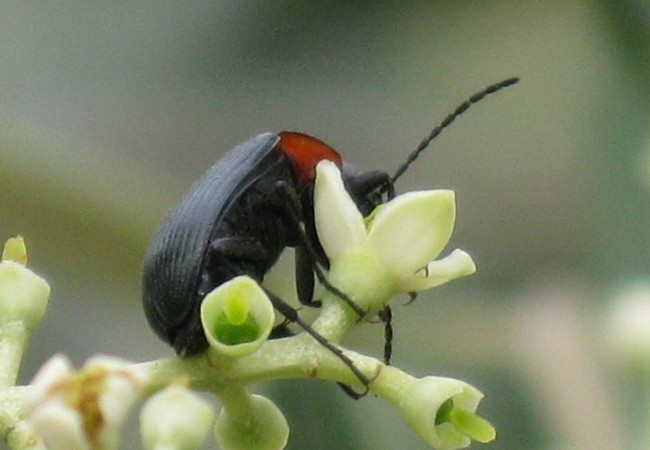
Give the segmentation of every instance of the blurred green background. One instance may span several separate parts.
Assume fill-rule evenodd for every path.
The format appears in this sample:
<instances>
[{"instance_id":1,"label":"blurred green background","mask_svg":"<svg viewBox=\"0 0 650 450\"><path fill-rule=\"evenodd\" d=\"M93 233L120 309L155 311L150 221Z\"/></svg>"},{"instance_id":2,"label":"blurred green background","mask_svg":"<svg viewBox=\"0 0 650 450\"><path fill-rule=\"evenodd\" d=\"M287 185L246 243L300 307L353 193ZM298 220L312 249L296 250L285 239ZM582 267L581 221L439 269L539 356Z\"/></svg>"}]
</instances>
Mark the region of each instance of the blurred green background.
<instances>
[{"instance_id":1,"label":"blurred green background","mask_svg":"<svg viewBox=\"0 0 650 450\"><path fill-rule=\"evenodd\" d=\"M53 289L48 315L33 339L21 377L26 382L50 354L63 351L78 364L97 351L142 361L172 354L147 327L139 300L140 265L147 242L158 224L191 183L226 150L260 131L301 130L325 140L359 168L394 170L427 132L462 100L492 82L519 75L522 83L479 104L444 133L399 182L398 191L441 186L456 190L458 203L457 226L451 246L469 250L478 264L478 274L424 294L408 307L395 306L394 364L414 374L454 376L473 383L487 395L478 411L498 426L499 438L484 449L650 449L650 288L650 126L650 2L646 1L364 1L130 1L97 2L1 1L0 12L0 236L25 235L31 256L30 266L47 278ZM354 403L329 382L290 381L259 386L285 410L292 428L289 449L422 449L427 448L388 405L370 396ZM382 327L369 325L353 334L345 344L379 356L382 348ZM289 260L267 282L286 297L293 295ZM123 448L139 447L134 426Z\"/></svg>"}]
</instances>

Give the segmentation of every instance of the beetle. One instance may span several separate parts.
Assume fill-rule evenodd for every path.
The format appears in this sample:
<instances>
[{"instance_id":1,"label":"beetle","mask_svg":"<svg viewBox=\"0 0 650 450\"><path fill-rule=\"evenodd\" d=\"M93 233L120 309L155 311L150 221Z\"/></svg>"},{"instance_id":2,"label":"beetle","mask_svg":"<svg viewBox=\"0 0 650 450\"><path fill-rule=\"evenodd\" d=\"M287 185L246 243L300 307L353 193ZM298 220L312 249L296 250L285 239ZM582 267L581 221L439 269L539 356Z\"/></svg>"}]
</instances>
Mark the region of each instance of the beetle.
<instances>
[{"instance_id":1,"label":"beetle","mask_svg":"<svg viewBox=\"0 0 650 450\"><path fill-rule=\"evenodd\" d=\"M200 305L206 295L217 286L239 275L248 275L260 283L286 247L294 247L296 251L296 284L299 300L306 305L318 306L319 302L313 300L314 276L328 289L343 299L362 317L365 313L345 295L327 282L324 272L329 266L316 234L313 213L313 190L316 164L322 160L330 160L339 166L346 189L365 217L376 207L394 196L394 183L438 134L473 104L490 94L518 82L515 77L490 86L466 100L433 129L392 176L383 171L358 172L343 160L339 153L317 138L298 132L262 133L233 148L192 185L187 193L160 225L147 250L143 270L143 303L147 321L160 338L171 345L180 356L189 356L205 350L208 345L200 322ZM290 322L296 323L345 362L365 386L370 382L339 349L317 333L297 315L297 311L272 293L266 291L274 306ZM390 360L392 330L388 320L386 329L385 360ZM391 311L387 310L380 317L389 320Z\"/></svg>"},{"instance_id":2,"label":"beetle","mask_svg":"<svg viewBox=\"0 0 650 450\"><path fill-rule=\"evenodd\" d=\"M172 345L180 356L194 355L208 347L200 321L200 306L204 297L217 286L241 274L245 274L260 282L286 247L296 247L299 254L310 252L310 256L300 256L298 260L322 254L311 245L315 235L312 224L304 235L301 223L313 223L313 216L303 218L304 204L310 204L316 163L327 158L342 167L342 159L338 153L316 138L298 132L282 132L278 134L262 133L237 146L225 155L196 182L163 222L152 240L145 257L143 280L143 294L144 308L149 324L162 339ZM387 177L382 172L369 172L357 177L346 176L349 189L363 197L386 183ZM275 307L292 322L296 322L309 332L315 334L297 315L296 311L271 293L267 292ZM309 297L314 290L304 282L299 290L301 301L307 304L314 303ZM317 340L345 359L341 352L321 337L314 335Z\"/></svg>"}]
</instances>

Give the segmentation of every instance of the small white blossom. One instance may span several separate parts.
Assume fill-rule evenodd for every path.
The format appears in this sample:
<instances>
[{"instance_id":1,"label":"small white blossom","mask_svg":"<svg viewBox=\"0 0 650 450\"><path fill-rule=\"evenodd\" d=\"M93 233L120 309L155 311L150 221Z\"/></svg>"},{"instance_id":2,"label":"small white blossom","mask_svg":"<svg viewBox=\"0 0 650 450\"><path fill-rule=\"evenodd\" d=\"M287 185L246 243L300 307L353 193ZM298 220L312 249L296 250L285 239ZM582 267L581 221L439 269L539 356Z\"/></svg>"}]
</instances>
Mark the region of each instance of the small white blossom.
<instances>
[{"instance_id":1,"label":"small white blossom","mask_svg":"<svg viewBox=\"0 0 650 450\"><path fill-rule=\"evenodd\" d=\"M31 390L28 400L28 409L27 420L51 450L66 449L97 449L108 450L117 448L119 444L120 429L132 405L137 399L144 382L143 376L129 367L129 363L121 359L104 356L90 358L81 370L74 371L68 359L62 355L55 355L39 370L31 384Z\"/></svg>"},{"instance_id":2,"label":"small white blossom","mask_svg":"<svg viewBox=\"0 0 650 450\"><path fill-rule=\"evenodd\" d=\"M355 275L354 285L361 285L365 292L377 291L378 295L390 298L393 294L421 291L473 273L476 269L472 258L462 250L455 250L446 257L436 260L450 239L455 219L455 197L452 190L436 190L409 192L381 205L365 221L344 186L338 168L328 160L318 163L315 187L315 221L320 242L331 263L330 278L338 278L338 273L362 266L367 273L367 282ZM346 293L354 293L355 286L345 286L345 280L336 283L331 279L332 283Z\"/></svg>"}]
</instances>

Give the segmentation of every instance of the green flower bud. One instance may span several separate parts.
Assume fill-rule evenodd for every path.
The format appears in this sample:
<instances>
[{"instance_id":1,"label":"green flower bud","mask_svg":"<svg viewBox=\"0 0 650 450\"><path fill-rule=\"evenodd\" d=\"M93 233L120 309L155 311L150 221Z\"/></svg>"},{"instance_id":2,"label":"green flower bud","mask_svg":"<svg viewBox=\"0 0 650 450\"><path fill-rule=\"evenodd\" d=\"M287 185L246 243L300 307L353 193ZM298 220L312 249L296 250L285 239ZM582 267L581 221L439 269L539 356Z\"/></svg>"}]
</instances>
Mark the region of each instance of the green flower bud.
<instances>
[{"instance_id":1,"label":"green flower bud","mask_svg":"<svg viewBox=\"0 0 650 450\"><path fill-rule=\"evenodd\" d=\"M0 263L0 325L15 321L19 321L23 323L27 331L32 331L37 327L45 313L50 292L50 288L46 281L25 267L27 257L24 245L21 238L12 238L6 242L3 253L3 259Z\"/></svg>"},{"instance_id":2,"label":"green flower bud","mask_svg":"<svg viewBox=\"0 0 650 450\"><path fill-rule=\"evenodd\" d=\"M427 442L434 448L449 450L468 447L472 440L484 443L494 440L496 434L494 428L485 420L474 414L482 395L478 390L466 383L455 379L429 376L421 379L413 379L409 386L404 389L398 407L406 422Z\"/></svg>"},{"instance_id":3,"label":"green flower bud","mask_svg":"<svg viewBox=\"0 0 650 450\"><path fill-rule=\"evenodd\" d=\"M289 434L289 427L282 413L273 402L263 396L246 394L238 395L236 400L226 403L218 417L214 429L215 439L220 448L224 450L281 450L286 446Z\"/></svg>"},{"instance_id":4,"label":"green flower bud","mask_svg":"<svg viewBox=\"0 0 650 450\"><path fill-rule=\"evenodd\" d=\"M140 423L141 435L144 447L148 449L167 448L176 448L188 450L197 449L201 447L206 438L214 419L214 413L211 407L197 395L182 386L172 385L157 393L148 400L143 407L140 414Z\"/></svg>"},{"instance_id":5,"label":"green flower bud","mask_svg":"<svg viewBox=\"0 0 650 450\"><path fill-rule=\"evenodd\" d=\"M267 296L258 284L250 278L245 276L239 276L219 286L206 296L201 306L201 319L204 331L210 347L219 353L230 356L242 356L257 350L267 339L273 327L275 316L273 307Z\"/></svg>"},{"instance_id":6,"label":"green flower bud","mask_svg":"<svg viewBox=\"0 0 650 450\"><path fill-rule=\"evenodd\" d=\"M17 236L9 239L5 242L1 260L8 260L16 262L26 267L27 261L27 253L25 244L23 239L21 236Z\"/></svg>"}]
</instances>

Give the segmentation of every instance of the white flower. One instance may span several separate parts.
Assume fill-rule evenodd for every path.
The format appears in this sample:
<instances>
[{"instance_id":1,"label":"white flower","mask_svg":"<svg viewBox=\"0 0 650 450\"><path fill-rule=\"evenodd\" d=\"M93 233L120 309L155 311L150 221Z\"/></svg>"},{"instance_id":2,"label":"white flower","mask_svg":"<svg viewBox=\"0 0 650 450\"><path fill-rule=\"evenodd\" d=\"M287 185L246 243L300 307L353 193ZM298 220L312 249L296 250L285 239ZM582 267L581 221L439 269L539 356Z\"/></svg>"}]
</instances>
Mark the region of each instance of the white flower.
<instances>
[{"instance_id":1,"label":"white flower","mask_svg":"<svg viewBox=\"0 0 650 450\"><path fill-rule=\"evenodd\" d=\"M214 419L214 413L211 407L197 395L182 386L172 385L155 394L145 404L141 411L140 417L141 434L145 449L166 448L176 448L190 450L199 448L205 440L212 426Z\"/></svg>"},{"instance_id":2,"label":"white flower","mask_svg":"<svg viewBox=\"0 0 650 450\"><path fill-rule=\"evenodd\" d=\"M116 449L119 444L120 428L131 406L137 399L144 382L143 376L129 367L128 362L117 358L99 356L90 358L81 370L75 372L69 360L64 355L55 355L40 369L32 382L28 402L27 421L42 438L50 450L67 449Z\"/></svg>"},{"instance_id":3,"label":"white flower","mask_svg":"<svg viewBox=\"0 0 650 450\"><path fill-rule=\"evenodd\" d=\"M365 220L344 187L338 168L328 160L318 163L315 187L315 221L320 242L331 263L330 280L336 287L354 297L355 290L362 289L366 294L376 292L377 297L389 298L398 293L414 292L432 288L451 280L471 274L476 270L471 256L461 250L455 250L442 259L436 260L448 242L453 229L455 217L455 197L453 191L447 190L416 191L404 194L380 206ZM344 272L363 267L365 275L355 273L354 281L347 282ZM383 305L361 305L377 312Z\"/></svg>"}]
</instances>

